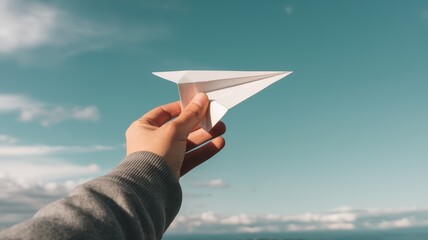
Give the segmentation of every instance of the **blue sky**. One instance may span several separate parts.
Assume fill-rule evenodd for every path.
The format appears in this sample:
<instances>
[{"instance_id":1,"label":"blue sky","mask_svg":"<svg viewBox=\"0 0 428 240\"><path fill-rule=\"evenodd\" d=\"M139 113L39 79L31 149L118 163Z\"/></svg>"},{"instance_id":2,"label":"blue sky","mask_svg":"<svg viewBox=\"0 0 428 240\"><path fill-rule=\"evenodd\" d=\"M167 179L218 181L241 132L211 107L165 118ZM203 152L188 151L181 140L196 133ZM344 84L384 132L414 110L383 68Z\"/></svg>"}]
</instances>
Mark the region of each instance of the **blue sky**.
<instances>
[{"instance_id":1,"label":"blue sky","mask_svg":"<svg viewBox=\"0 0 428 240\"><path fill-rule=\"evenodd\" d=\"M352 229L420 226L428 224L428 194L426 188L428 165L428 93L427 68L428 58L428 1L136 1L53 1L0 0L0 175L1 181L0 208L5 214L0 220L0 226L7 226L28 216L47 201L63 196L76 184L107 172L124 157L124 132L129 124L151 108L178 99L176 85L151 75L155 71L186 70L292 70L293 74L232 109L223 120L227 124L226 148L214 158L181 180L185 197L180 216L170 232L207 232L223 229L240 232L328 229ZM34 192L44 196L38 199Z\"/></svg>"}]
</instances>

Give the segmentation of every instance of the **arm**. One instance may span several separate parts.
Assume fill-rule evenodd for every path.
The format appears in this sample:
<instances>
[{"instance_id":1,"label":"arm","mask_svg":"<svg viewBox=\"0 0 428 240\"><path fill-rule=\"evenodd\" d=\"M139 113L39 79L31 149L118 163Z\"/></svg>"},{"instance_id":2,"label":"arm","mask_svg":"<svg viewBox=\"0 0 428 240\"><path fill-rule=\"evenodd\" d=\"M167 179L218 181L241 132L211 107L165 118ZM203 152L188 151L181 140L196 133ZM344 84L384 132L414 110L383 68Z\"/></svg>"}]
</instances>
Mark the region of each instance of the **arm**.
<instances>
[{"instance_id":1,"label":"arm","mask_svg":"<svg viewBox=\"0 0 428 240\"><path fill-rule=\"evenodd\" d=\"M132 124L128 129L126 134L127 142L127 157L114 169L108 174L77 187L68 197L47 205L38 212L29 220L6 230L0 233L0 239L160 239L178 212L181 204L181 189L178 181L179 177L183 175L218 152L224 145L224 140L219 136L225 132L224 124L220 124L208 133L196 127L207 110L208 102L206 95L199 95L200 99L196 99L182 113L178 103L172 103L154 109ZM211 141L202 147L198 147L207 141Z\"/></svg>"}]
</instances>

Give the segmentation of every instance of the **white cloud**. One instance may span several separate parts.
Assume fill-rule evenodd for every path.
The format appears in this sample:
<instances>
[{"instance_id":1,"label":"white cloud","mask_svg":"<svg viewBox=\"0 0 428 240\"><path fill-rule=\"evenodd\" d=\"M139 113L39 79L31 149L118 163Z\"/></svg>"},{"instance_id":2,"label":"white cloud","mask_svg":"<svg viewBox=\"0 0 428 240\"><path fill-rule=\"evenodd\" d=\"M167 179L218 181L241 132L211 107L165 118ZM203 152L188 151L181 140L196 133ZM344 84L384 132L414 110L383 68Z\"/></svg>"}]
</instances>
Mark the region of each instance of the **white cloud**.
<instances>
[{"instance_id":1,"label":"white cloud","mask_svg":"<svg viewBox=\"0 0 428 240\"><path fill-rule=\"evenodd\" d=\"M88 106L84 107L74 106L61 106L44 103L23 95L11 94L0 94L0 114L13 113L18 113L18 120L25 122L37 121L44 126L49 126L53 124L68 120L93 121L99 120L99 113L96 106Z\"/></svg>"},{"instance_id":2,"label":"white cloud","mask_svg":"<svg viewBox=\"0 0 428 240\"><path fill-rule=\"evenodd\" d=\"M428 226L428 209L422 208L375 209L353 209L349 207L342 207L322 213L309 213L292 216L272 214L252 215L245 214L227 215L212 212L208 212L197 214L179 215L170 227L170 232L181 233L191 232L198 233L218 233L223 232L236 233L245 232L249 233L256 232L294 232L317 231L328 231L339 230L344 231L357 230L376 230Z\"/></svg>"},{"instance_id":3,"label":"white cloud","mask_svg":"<svg viewBox=\"0 0 428 240\"><path fill-rule=\"evenodd\" d=\"M80 177L87 176L94 176L100 174L101 170L99 166L95 164L81 165L74 164L64 161L49 159L21 160L0 160L0 174L4 176L9 176L17 179L21 179L42 180L46 180L70 178Z\"/></svg>"},{"instance_id":4,"label":"white cloud","mask_svg":"<svg viewBox=\"0 0 428 240\"><path fill-rule=\"evenodd\" d=\"M15 51L19 49L36 47L49 41L51 32L54 30L58 15L58 11L55 9L38 3L30 2L24 2L20 0L2 0L0 3L0 53L7 53Z\"/></svg>"},{"instance_id":5,"label":"white cloud","mask_svg":"<svg viewBox=\"0 0 428 240\"><path fill-rule=\"evenodd\" d=\"M11 144L15 144L17 141L17 139L7 135L4 135L0 134L0 144L7 144L7 145Z\"/></svg>"},{"instance_id":6,"label":"white cloud","mask_svg":"<svg viewBox=\"0 0 428 240\"><path fill-rule=\"evenodd\" d=\"M356 218L356 214L351 212L339 212L337 213L328 213L322 214L306 213L301 215L293 216L287 216L283 217L283 221L287 221L306 222L321 222L325 223L336 222L351 222L355 220Z\"/></svg>"},{"instance_id":7,"label":"white cloud","mask_svg":"<svg viewBox=\"0 0 428 240\"><path fill-rule=\"evenodd\" d=\"M104 36L109 32L106 28L89 23L77 17L74 17L55 7L39 2L34 1L12 0L2 0L0 3L0 54L9 54L42 47L46 46L55 47L62 47L83 42L98 37Z\"/></svg>"},{"instance_id":8,"label":"white cloud","mask_svg":"<svg viewBox=\"0 0 428 240\"><path fill-rule=\"evenodd\" d=\"M403 218L399 219L391 221L382 221L382 222L378 224L378 228L383 229L395 228L399 228L408 227L412 225L412 222L407 218Z\"/></svg>"},{"instance_id":9,"label":"white cloud","mask_svg":"<svg viewBox=\"0 0 428 240\"><path fill-rule=\"evenodd\" d=\"M95 177L102 174L106 171L102 169L96 164L92 163L80 164L72 163L62 159L58 159L56 155L67 153L78 153L85 152L104 151L121 148L122 144L115 147L97 145L93 146L60 146L38 145L21 145L22 141L7 135L0 135L0 229L22 221L29 218L39 209L48 203L65 196L77 185L83 183L85 179Z\"/></svg>"},{"instance_id":10,"label":"white cloud","mask_svg":"<svg viewBox=\"0 0 428 240\"><path fill-rule=\"evenodd\" d=\"M4 139L3 144L0 140L0 173L4 176L10 176L14 178L25 179L63 179L69 177L93 176L100 173L100 169L98 165L94 164L79 165L62 160L57 158L59 154L74 153L78 153L108 151L121 148L121 144L115 147L111 146L96 145L92 146L69 146L29 145L17 144L18 140L10 136L4 135L0 135L0 139Z\"/></svg>"},{"instance_id":11,"label":"white cloud","mask_svg":"<svg viewBox=\"0 0 428 240\"><path fill-rule=\"evenodd\" d=\"M286 227L286 231L295 232L300 232L313 231L318 229L318 226L316 225L304 225L294 224L290 224Z\"/></svg>"},{"instance_id":12,"label":"white cloud","mask_svg":"<svg viewBox=\"0 0 428 240\"><path fill-rule=\"evenodd\" d=\"M215 213L211 212L205 212L201 214L201 220L204 222L217 222L218 220L218 219Z\"/></svg>"},{"instance_id":13,"label":"white cloud","mask_svg":"<svg viewBox=\"0 0 428 240\"><path fill-rule=\"evenodd\" d=\"M333 230L353 230L355 227L353 223L336 222L336 223L325 224L326 229Z\"/></svg>"},{"instance_id":14,"label":"white cloud","mask_svg":"<svg viewBox=\"0 0 428 240\"><path fill-rule=\"evenodd\" d=\"M90 146L61 146L39 145L28 145L16 144L18 140L10 136L0 135L0 140L3 139L5 141L0 141L0 173L4 176L9 176L21 179L53 179L82 176L92 176L100 173L100 169L98 165L94 164L80 165L75 164L56 158L58 154L73 153L80 153L91 152L108 151L121 148L120 144L118 147L98 145ZM55 159L51 157L55 155Z\"/></svg>"},{"instance_id":15,"label":"white cloud","mask_svg":"<svg viewBox=\"0 0 428 240\"><path fill-rule=\"evenodd\" d=\"M83 146L60 146L38 145L0 145L0 156L27 156L44 155L48 155L58 153L77 153L92 152L113 150L117 148L110 146L97 145L85 147Z\"/></svg>"},{"instance_id":16,"label":"white cloud","mask_svg":"<svg viewBox=\"0 0 428 240\"><path fill-rule=\"evenodd\" d=\"M417 213L421 211L421 209L417 207L408 207L406 208L374 208L366 209L362 212L358 213L360 217L369 217L388 216L394 216L399 215L405 213ZM354 208L353 212L358 212L358 210ZM428 208L424 210L428 211Z\"/></svg>"},{"instance_id":17,"label":"white cloud","mask_svg":"<svg viewBox=\"0 0 428 240\"><path fill-rule=\"evenodd\" d=\"M0 212L2 213L0 217L0 229L22 221L29 218L39 209L48 203L49 203L65 196L76 186L86 181L86 179L80 179L61 182L37 181L18 179L3 175L0 174Z\"/></svg>"},{"instance_id":18,"label":"white cloud","mask_svg":"<svg viewBox=\"0 0 428 240\"><path fill-rule=\"evenodd\" d=\"M243 226L244 227L239 227L237 231L239 232L246 233L255 233L262 232L263 230L263 228L259 227Z\"/></svg>"},{"instance_id":19,"label":"white cloud","mask_svg":"<svg viewBox=\"0 0 428 240\"><path fill-rule=\"evenodd\" d=\"M83 182L82 178L88 178L98 176L104 172L98 165L93 163L80 165L56 158L50 158L50 154L63 152L98 150L98 148L70 147L51 147L46 145L41 149L24 147L16 145L13 143L0 146L0 211L2 215L0 218L0 228L8 226L27 219L41 207L48 203L64 196L79 183ZM4 150L8 148L14 150L12 155L4 156ZM43 158L37 157L43 153Z\"/></svg>"},{"instance_id":20,"label":"white cloud","mask_svg":"<svg viewBox=\"0 0 428 240\"><path fill-rule=\"evenodd\" d=\"M135 27L127 25L125 28L120 22L112 22L88 20L81 16L66 11L56 6L40 1L10 0L0 0L0 56L14 58L22 62L40 63L40 52L37 50L43 50L43 60L48 61L53 58L56 61L84 52L91 51L96 51L111 46L120 45L124 43L129 46L130 43L139 42L168 35L169 30L165 26L150 22L150 26L139 24Z\"/></svg>"},{"instance_id":21,"label":"white cloud","mask_svg":"<svg viewBox=\"0 0 428 240\"><path fill-rule=\"evenodd\" d=\"M217 178L219 179L214 179L207 181L195 183L194 185L199 187L210 188L225 188L229 186L229 184L225 181L223 179Z\"/></svg>"},{"instance_id":22,"label":"white cloud","mask_svg":"<svg viewBox=\"0 0 428 240\"><path fill-rule=\"evenodd\" d=\"M235 225L242 224L246 225L250 224L255 220L254 217L252 217L246 214L244 214L240 213L242 214L230 216L222 219L219 221L221 224L230 225Z\"/></svg>"}]
</instances>

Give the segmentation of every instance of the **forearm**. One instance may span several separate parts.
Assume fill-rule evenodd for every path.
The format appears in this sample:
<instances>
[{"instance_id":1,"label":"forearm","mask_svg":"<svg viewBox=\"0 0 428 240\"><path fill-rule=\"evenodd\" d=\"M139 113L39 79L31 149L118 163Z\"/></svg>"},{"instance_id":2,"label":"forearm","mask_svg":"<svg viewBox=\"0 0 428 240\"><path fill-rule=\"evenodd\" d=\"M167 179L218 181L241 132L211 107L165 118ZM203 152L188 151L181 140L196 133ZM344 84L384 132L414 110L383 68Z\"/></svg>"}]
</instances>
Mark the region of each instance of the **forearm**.
<instances>
[{"instance_id":1,"label":"forearm","mask_svg":"<svg viewBox=\"0 0 428 240\"><path fill-rule=\"evenodd\" d=\"M177 180L165 162L159 156L146 152L137 152L128 156L122 163L106 176L100 177L76 188L68 197L50 204L39 211L33 218L0 233L0 238L23 239L160 239L167 228L177 214L181 204L181 189Z\"/></svg>"}]
</instances>

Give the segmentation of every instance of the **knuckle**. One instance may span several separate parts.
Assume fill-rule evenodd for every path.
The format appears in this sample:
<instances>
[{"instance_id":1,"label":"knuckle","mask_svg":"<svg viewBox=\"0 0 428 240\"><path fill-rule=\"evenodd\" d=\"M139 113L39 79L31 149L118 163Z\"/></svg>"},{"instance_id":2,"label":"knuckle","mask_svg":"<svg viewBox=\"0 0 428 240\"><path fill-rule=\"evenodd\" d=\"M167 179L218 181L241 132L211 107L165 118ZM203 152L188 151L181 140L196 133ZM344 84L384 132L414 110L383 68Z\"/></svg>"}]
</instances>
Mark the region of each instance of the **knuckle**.
<instances>
[{"instance_id":1,"label":"knuckle","mask_svg":"<svg viewBox=\"0 0 428 240\"><path fill-rule=\"evenodd\" d=\"M200 109L196 108L198 107L191 107L184 110L184 114L191 117L192 118L199 120L201 116Z\"/></svg>"},{"instance_id":2,"label":"knuckle","mask_svg":"<svg viewBox=\"0 0 428 240\"><path fill-rule=\"evenodd\" d=\"M138 120L139 124L143 125L147 124L153 126L158 126L157 122L154 119L147 117L143 118L142 118Z\"/></svg>"}]
</instances>

